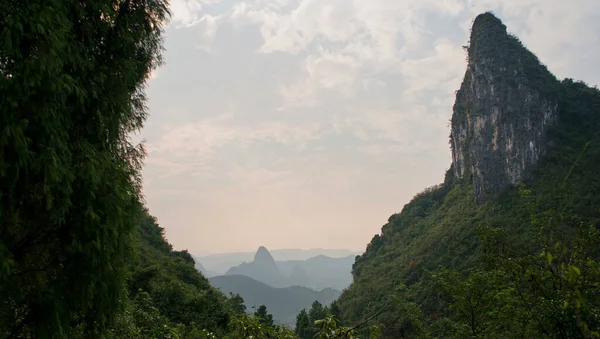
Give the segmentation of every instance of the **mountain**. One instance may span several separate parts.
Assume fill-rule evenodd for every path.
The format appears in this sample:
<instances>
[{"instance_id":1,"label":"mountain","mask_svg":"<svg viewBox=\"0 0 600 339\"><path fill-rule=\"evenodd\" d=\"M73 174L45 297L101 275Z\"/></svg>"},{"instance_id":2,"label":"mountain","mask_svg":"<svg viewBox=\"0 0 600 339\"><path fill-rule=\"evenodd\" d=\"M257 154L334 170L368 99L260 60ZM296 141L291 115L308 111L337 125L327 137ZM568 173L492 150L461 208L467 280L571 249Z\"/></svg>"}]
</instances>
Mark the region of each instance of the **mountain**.
<instances>
[{"instance_id":1,"label":"mountain","mask_svg":"<svg viewBox=\"0 0 600 339\"><path fill-rule=\"evenodd\" d=\"M238 266L243 262L248 262L254 259L255 252L235 252L233 253L226 253L207 255L199 255L194 257L205 267L207 271L212 272L216 275L223 275L229 269L234 266ZM325 255L334 258L349 256L355 256L362 252L343 249L318 249L283 249L271 250L270 253L276 261L305 260L320 255Z\"/></svg>"},{"instance_id":2,"label":"mountain","mask_svg":"<svg viewBox=\"0 0 600 339\"><path fill-rule=\"evenodd\" d=\"M311 279L310 277L304 268L299 264L294 264L291 272L289 275L289 280L293 286L297 286L312 287L311 284Z\"/></svg>"},{"instance_id":3,"label":"mountain","mask_svg":"<svg viewBox=\"0 0 600 339\"><path fill-rule=\"evenodd\" d=\"M217 273L207 270L198 259L194 257L195 267L198 271L202 273L203 276L207 278L218 275Z\"/></svg>"},{"instance_id":4,"label":"mountain","mask_svg":"<svg viewBox=\"0 0 600 339\"><path fill-rule=\"evenodd\" d=\"M239 265L244 262L249 262L253 260L255 252L235 252L233 253L229 253L215 254L204 256L198 256L197 261L202 263L203 267L207 270L213 271L218 275L222 275L226 273L231 267Z\"/></svg>"},{"instance_id":5,"label":"mountain","mask_svg":"<svg viewBox=\"0 0 600 339\"><path fill-rule=\"evenodd\" d=\"M453 108L450 138L452 163L442 183L424 190L403 207L400 213L392 215L356 261L352 270L353 282L334 304L341 310L342 323L352 325L372 317L371 324L382 324L382 338L420 337L503 337L591 337L591 329L600 327L597 316L600 306L596 287L600 281L598 240L600 223L600 119L600 90L569 79L559 80L514 36L507 33L506 26L491 13L483 13L474 20L467 50L467 68ZM586 283L574 284L568 271L581 279ZM363 326L360 332L368 332L368 326ZM576 302L571 298L575 293L579 296Z\"/></svg>"},{"instance_id":6,"label":"mountain","mask_svg":"<svg viewBox=\"0 0 600 339\"><path fill-rule=\"evenodd\" d=\"M288 280L279 270L275 261L267 249L262 245L257 251L252 262L248 263L243 263L238 266L232 267L227 271L225 275L242 275L250 277L267 284L268 285L274 287L285 287L289 285Z\"/></svg>"},{"instance_id":7,"label":"mountain","mask_svg":"<svg viewBox=\"0 0 600 339\"><path fill-rule=\"evenodd\" d=\"M348 286L352 280L351 271L355 258L353 255L339 258L333 258L323 255L317 256L304 260L275 261L273 257L265 247L261 246L256 253L253 260L248 263L245 262L237 266L231 267L224 275L242 275L250 277L273 287L303 286L318 290L326 288L333 288L338 290L342 290Z\"/></svg>"},{"instance_id":8,"label":"mountain","mask_svg":"<svg viewBox=\"0 0 600 339\"><path fill-rule=\"evenodd\" d=\"M257 308L261 305L265 305L269 313L273 314L274 320L279 323L294 326L297 314L303 309L310 309L312 303L316 300L325 305L329 304L339 296L340 292L333 289L326 289L319 291L315 291L305 287L295 286L283 288L275 288L246 276L238 275L227 275L214 277L209 279L211 284L226 294L233 293L238 294L244 299L248 312L253 312L253 307Z\"/></svg>"},{"instance_id":9,"label":"mountain","mask_svg":"<svg viewBox=\"0 0 600 339\"><path fill-rule=\"evenodd\" d=\"M272 250L271 252L276 261L301 260L306 260L320 255L327 256L333 258L338 258L350 256L354 256L363 252L359 251L354 251L346 249L328 249L317 248L313 249L284 249Z\"/></svg>"},{"instance_id":10,"label":"mountain","mask_svg":"<svg viewBox=\"0 0 600 339\"><path fill-rule=\"evenodd\" d=\"M333 288L338 290L342 290L350 285L352 279L351 270L355 259L354 255L338 258L332 258L324 255L320 255L306 260L278 261L277 264L278 268L285 276L289 277L289 285L297 285L309 287L314 289Z\"/></svg>"},{"instance_id":11,"label":"mountain","mask_svg":"<svg viewBox=\"0 0 600 339\"><path fill-rule=\"evenodd\" d=\"M479 17L474 21L468 54L469 64L462 84L457 94L452 118L451 141L453 163L452 168L455 177L462 178L471 175L476 200L481 203L487 198L491 197L510 185L514 185L521 180L531 178L532 171L540 157L550 147L548 130L558 122L558 102L560 87L558 80L541 64L536 56L530 52L516 39L508 35L505 27L499 19L490 14L486 14Z\"/></svg>"}]
</instances>

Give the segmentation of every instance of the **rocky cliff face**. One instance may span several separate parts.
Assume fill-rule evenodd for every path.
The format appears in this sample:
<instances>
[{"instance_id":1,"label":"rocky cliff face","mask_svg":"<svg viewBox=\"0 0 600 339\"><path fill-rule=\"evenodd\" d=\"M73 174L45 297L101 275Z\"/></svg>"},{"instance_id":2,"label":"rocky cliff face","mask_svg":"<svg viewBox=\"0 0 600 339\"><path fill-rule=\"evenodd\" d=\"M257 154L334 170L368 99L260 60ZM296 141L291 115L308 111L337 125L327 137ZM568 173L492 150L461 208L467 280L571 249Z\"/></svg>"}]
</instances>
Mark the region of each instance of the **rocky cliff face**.
<instances>
[{"instance_id":1,"label":"rocky cliff face","mask_svg":"<svg viewBox=\"0 0 600 339\"><path fill-rule=\"evenodd\" d=\"M559 82L539 61L536 56L526 49L517 38L507 34L506 27L499 19L489 13L483 13L476 18L473 25L468 50L468 64L464 79L460 89L457 93L452 117L451 142L454 176L460 178L468 178L472 176L476 200L481 203L507 186L530 177L533 166L548 147L547 129L558 121L558 96Z\"/></svg>"}]
</instances>

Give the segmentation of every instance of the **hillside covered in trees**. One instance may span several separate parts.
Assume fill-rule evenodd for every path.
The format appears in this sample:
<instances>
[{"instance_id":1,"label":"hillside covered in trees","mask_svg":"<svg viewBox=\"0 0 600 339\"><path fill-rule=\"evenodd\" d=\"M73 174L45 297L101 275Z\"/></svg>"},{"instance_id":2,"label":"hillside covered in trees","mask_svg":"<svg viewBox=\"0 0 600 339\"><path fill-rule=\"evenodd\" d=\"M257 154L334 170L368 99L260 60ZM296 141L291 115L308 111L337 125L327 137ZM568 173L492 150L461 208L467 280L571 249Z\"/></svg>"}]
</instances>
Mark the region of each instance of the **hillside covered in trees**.
<instances>
[{"instance_id":1,"label":"hillside covered in trees","mask_svg":"<svg viewBox=\"0 0 600 339\"><path fill-rule=\"evenodd\" d=\"M429 188L416 196L397 214L391 216L380 234L374 236L363 255L358 257L353 267L353 283L336 302L344 323L353 324L378 313L372 322L382 325L383 338L426 337L457 337L511 338L516 337L590 338L600 336L600 248L600 179L598 175L600 157L600 90L569 79L558 81L517 38L506 33L506 28L492 13L478 15L474 22L468 51L468 65L462 85L456 96L450 140L454 160L442 184Z\"/></svg>"},{"instance_id":2,"label":"hillside covered in trees","mask_svg":"<svg viewBox=\"0 0 600 339\"><path fill-rule=\"evenodd\" d=\"M297 315L295 330L274 324L268 309L262 305L250 316L241 296L219 293L196 268L188 251L173 251L157 221L144 206L140 172L145 150L131 141L130 134L142 128L146 117L144 86L151 73L161 62L162 27L169 14L166 0L94 0L16 1L0 0L0 202L0 338L234 338L333 338L472 337L501 338L524 337L587 338L600 337L600 268L599 263L600 181L600 90L569 79L559 81L489 12L475 19L468 51L468 67L454 107L451 136L453 163L443 183L416 196L399 214L393 215L353 265L353 284L330 306L314 303Z\"/></svg>"},{"instance_id":3,"label":"hillside covered in trees","mask_svg":"<svg viewBox=\"0 0 600 339\"><path fill-rule=\"evenodd\" d=\"M301 286L292 286L281 288L275 288L246 276L238 275L227 275L209 278L209 280L212 286L227 294L238 294L243 298L247 309L263 305L267 307L272 314L276 323L294 326L296 318L301 309L310 308L310 305L315 301L328 305L340 295L339 291L329 288L317 291Z\"/></svg>"}]
</instances>

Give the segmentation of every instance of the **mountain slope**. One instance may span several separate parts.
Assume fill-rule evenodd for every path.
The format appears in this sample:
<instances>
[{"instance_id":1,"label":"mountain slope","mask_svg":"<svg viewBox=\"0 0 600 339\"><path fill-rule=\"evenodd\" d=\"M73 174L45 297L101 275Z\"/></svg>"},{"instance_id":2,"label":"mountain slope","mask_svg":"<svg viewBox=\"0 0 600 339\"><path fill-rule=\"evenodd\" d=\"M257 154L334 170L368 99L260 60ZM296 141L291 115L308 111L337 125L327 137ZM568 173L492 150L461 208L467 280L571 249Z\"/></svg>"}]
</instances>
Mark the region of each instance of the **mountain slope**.
<instances>
[{"instance_id":1,"label":"mountain slope","mask_svg":"<svg viewBox=\"0 0 600 339\"><path fill-rule=\"evenodd\" d=\"M280 271L275 261L269 252L265 247L261 246L257 251L252 262L248 263L243 263L238 266L232 267L224 274L227 275L244 275L267 284L274 287L285 287L289 285L288 280Z\"/></svg>"},{"instance_id":2,"label":"mountain slope","mask_svg":"<svg viewBox=\"0 0 600 339\"><path fill-rule=\"evenodd\" d=\"M130 301L128 313L133 315L133 319L124 318L135 323L129 326L140 327L147 331L151 332L164 327L168 328L183 325L183 331L198 329L203 329L218 333L225 333L229 319L230 308L226 296L210 285L209 281L194 267L194 258L186 251L174 251L172 247L164 237L164 229L159 226L156 219L144 211L142 221L136 231L136 257L129 265L130 276L128 282ZM130 337L132 333L120 333L116 337ZM152 317L154 321L138 323L147 317ZM141 332L142 336L152 334Z\"/></svg>"},{"instance_id":3,"label":"mountain slope","mask_svg":"<svg viewBox=\"0 0 600 339\"><path fill-rule=\"evenodd\" d=\"M303 286L318 290L326 288L330 288L341 290L347 287L350 283L352 279L351 272L351 268L355 258L353 255L339 258L334 258L323 255L320 255L304 260L275 261L273 257L265 247L261 246L256 253L253 261L232 267L224 275L242 275L247 276L273 287Z\"/></svg>"},{"instance_id":4,"label":"mountain slope","mask_svg":"<svg viewBox=\"0 0 600 339\"><path fill-rule=\"evenodd\" d=\"M281 272L289 278L289 286L295 285L306 286L314 289L333 288L338 290L342 290L350 284L352 280L351 269L355 259L354 255L338 258L333 258L323 255L319 255L306 260L278 261L277 264Z\"/></svg>"},{"instance_id":5,"label":"mountain slope","mask_svg":"<svg viewBox=\"0 0 600 339\"><path fill-rule=\"evenodd\" d=\"M353 283L335 303L342 311L342 318L345 323L357 323L384 307L374 321L384 324L383 333L384 338L415 337L417 324L431 324L435 336L448 337L444 330L454 321L444 322L452 312L448 307L448 300L442 296L427 273L441 266L454 268L463 273L470 268L482 267L482 242L475 230L480 225L499 227L505 231L504 246L518 255L537 254L542 250L537 242L538 232L532 225L528 208L534 206L536 213L559 211L561 220L544 229L544 236L553 241L571 239L577 231L575 224L600 225L600 178L597 174L600 169L600 91L568 79L558 82L515 37L507 35L505 26L490 13L476 17L470 40L468 66L462 86L457 93L452 120L451 144L453 153L453 163L442 184L429 188L416 196L397 214L391 216L379 235L374 236L363 255L359 256L353 266ZM533 202L525 202L514 187L524 180L533 193ZM408 303L387 302L392 294L414 302L420 311L407 310ZM422 312L423 317L420 322L411 321L409 317ZM399 293L397 287L407 285L406 293Z\"/></svg>"},{"instance_id":6,"label":"mountain slope","mask_svg":"<svg viewBox=\"0 0 600 339\"><path fill-rule=\"evenodd\" d=\"M243 262L248 262L252 260L256 252L239 252L237 253L224 253L200 256L196 256L199 262L201 262L208 272L212 272L216 275L223 275L231 267L240 265ZM306 250L298 249L278 249L269 251L276 261L305 260L316 256L323 255L334 258L338 258L352 255L352 256L360 254L361 252L352 251L344 249L310 249Z\"/></svg>"},{"instance_id":7,"label":"mountain slope","mask_svg":"<svg viewBox=\"0 0 600 339\"><path fill-rule=\"evenodd\" d=\"M257 308L261 305L265 305L270 313L272 313L276 322L293 326L295 324L296 316L302 309L310 309L312 303L316 300L325 305L329 304L339 296L341 292L331 289L325 289L321 291L315 291L308 288L297 286L282 288L275 288L246 276L240 275L228 275L214 277L209 279L210 283L224 293L239 294L244 300L248 311L252 311L253 306Z\"/></svg>"},{"instance_id":8,"label":"mountain slope","mask_svg":"<svg viewBox=\"0 0 600 339\"><path fill-rule=\"evenodd\" d=\"M202 263L195 258L193 258L195 263L195 267L203 276L207 277L207 278L218 275L213 272L206 270L206 269L202 264Z\"/></svg>"}]
</instances>

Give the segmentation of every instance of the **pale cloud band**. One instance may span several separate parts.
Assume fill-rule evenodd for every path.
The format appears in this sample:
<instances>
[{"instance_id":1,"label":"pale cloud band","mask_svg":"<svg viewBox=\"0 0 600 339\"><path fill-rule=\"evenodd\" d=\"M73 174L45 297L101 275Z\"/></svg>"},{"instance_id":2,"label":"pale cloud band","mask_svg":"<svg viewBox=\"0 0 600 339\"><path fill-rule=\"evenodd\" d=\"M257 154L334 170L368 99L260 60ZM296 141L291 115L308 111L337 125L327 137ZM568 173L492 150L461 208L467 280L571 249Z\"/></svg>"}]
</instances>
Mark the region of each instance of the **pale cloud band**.
<instances>
[{"instance_id":1,"label":"pale cloud band","mask_svg":"<svg viewBox=\"0 0 600 339\"><path fill-rule=\"evenodd\" d=\"M361 250L383 223L416 193L426 187L440 182L449 163L448 128L454 92L459 87L465 68L465 51L471 21L477 13L492 9L558 77L570 76L595 84L600 83L600 72L595 64L600 58L600 2L593 0L564 1L536 0L485 0L481 1L453 0L172 0L173 17L166 32L166 66L154 73L149 85L151 117L144 132L149 153L144 174L148 205L161 222L175 246L197 252L251 250L263 244L272 247L343 247Z\"/></svg>"}]
</instances>

